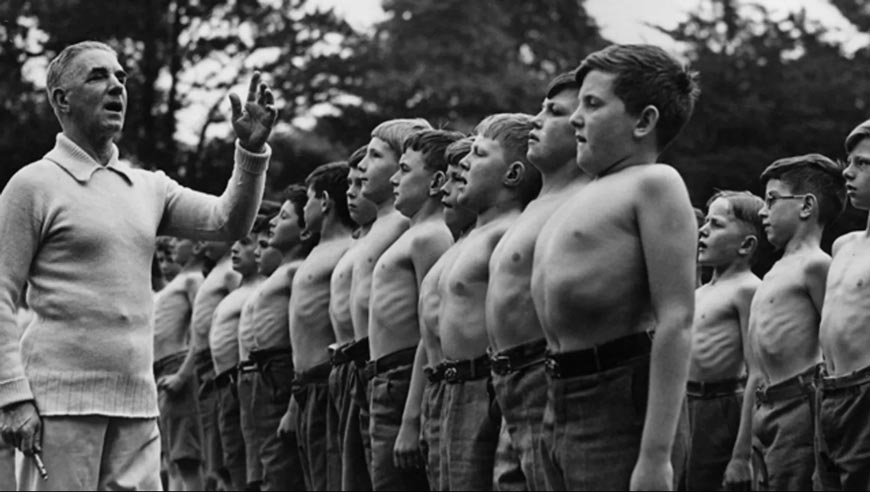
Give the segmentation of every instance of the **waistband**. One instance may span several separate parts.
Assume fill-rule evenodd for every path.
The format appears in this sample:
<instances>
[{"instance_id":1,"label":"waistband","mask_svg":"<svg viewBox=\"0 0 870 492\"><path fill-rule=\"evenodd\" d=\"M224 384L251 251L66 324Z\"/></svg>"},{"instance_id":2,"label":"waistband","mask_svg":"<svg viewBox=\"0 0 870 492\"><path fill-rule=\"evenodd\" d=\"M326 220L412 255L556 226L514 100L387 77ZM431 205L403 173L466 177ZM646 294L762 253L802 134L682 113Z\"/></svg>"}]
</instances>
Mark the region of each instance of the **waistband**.
<instances>
[{"instance_id":1,"label":"waistband","mask_svg":"<svg viewBox=\"0 0 870 492\"><path fill-rule=\"evenodd\" d=\"M768 404L793 399L814 392L815 388L815 384L820 374L821 365L815 365L792 377L771 386L760 385L756 390L756 400L763 404Z\"/></svg>"},{"instance_id":2,"label":"waistband","mask_svg":"<svg viewBox=\"0 0 870 492\"><path fill-rule=\"evenodd\" d=\"M343 354L355 363L360 368L364 368L369 360L370 356L369 338L365 337L348 345L342 350Z\"/></svg>"},{"instance_id":3,"label":"waistband","mask_svg":"<svg viewBox=\"0 0 870 492\"><path fill-rule=\"evenodd\" d=\"M363 374L366 379L370 380L376 376L405 365L412 364L416 354L417 346L412 346L392 353L375 360L367 362Z\"/></svg>"},{"instance_id":4,"label":"waistband","mask_svg":"<svg viewBox=\"0 0 870 492\"><path fill-rule=\"evenodd\" d=\"M490 377L491 373L491 365L489 355L485 354L474 359L470 359L455 361L446 361L443 363L445 368L444 375L444 380L449 384L459 384L468 381L478 380Z\"/></svg>"},{"instance_id":5,"label":"waistband","mask_svg":"<svg viewBox=\"0 0 870 492\"><path fill-rule=\"evenodd\" d=\"M848 374L837 376L825 376L821 378L821 387L823 391L836 390L862 385L870 382L870 366L868 366Z\"/></svg>"},{"instance_id":6,"label":"waistband","mask_svg":"<svg viewBox=\"0 0 870 492\"><path fill-rule=\"evenodd\" d=\"M292 349L289 347L278 347L280 348L275 348L256 350L252 350L249 355L249 361L260 366L274 359L282 359L286 358L292 360Z\"/></svg>"},{"instance_id":7,"label":"waistband","mask_svg":"<svg viewBox=\"0 0 870 492\"><path fill-rule=\"evenodd\" d=\"M237 368L232 368L221 373L216 375L214 379L214 384L216 389L221 389L228 386L234 386L236 381Z\"/></svg>"},{"instance_id":8,"label":"waistband","mask_svg":"<svg viewBox=\"0 0 870 492\"><path fill-rule=\"evenodd\" d=\"M491 370L495 374L503 376L519 370L539 363L543 363L546 357L547 344L546 339L539 339L503 351L490 353Z\"/></svg>"},{"instance_id":9,"label":"waistband","mask_svg":"<svg viewBox=\"0 0 870 492\"><path fill-rule=\"evenodd\" d=\"M249 359L244 361L239 362L237 367L238 371L238 374L245 374L258 371L258 364Z\"/></svg>"},{"instance_id":10,"label":"waistband","mask_svg":"<svg viewBox=\"0 0 870 492\"><path fill-rule=\"evenodd\" d=\"M194 370L197 377L201 380L206 379L206 377L213 378L214 374L214 367L210 350L206 348L205 350L198 352L194 356Z\"/></svg>"},{"instance_id":11,"label":"waistband","mask_svg":"<svg viewBox=\"0 0 870 492\"><path fill-rule=\"evenodd\" d=\"M733 395L743 390L746 380L745 376L744 378L734 378L711 381L687 381L687 395L692 397L701 399Z\"/></svg>"},{"instance_id":12,"label":"waistband","mask_svg":"<svg viewBox=\"0 0 870 492\"><path fill-rule=\"evenodd\" d=\"M353 340L342 344L335 343L328 346L328 351L331 364L335 367L343 365L352 362L352 359L344 352L347 348L355 343Z\"/></svg>"},{"instance_id":13,"label":"waistband","mask_svg":"<svg viewBox=\"0 0 870 492\"><path fill-rule=\"evenodd\" d=\"M445 366L442 361L434 366L428 366L424 367L424 373L430 383L437 383L443 381L445 376Z\"/></svg>"},{"instance_id":14,"label":"waistband","mask_svg":"<svg viewBox=\"0 0 870 492\"><path fill-rule=\"evenodd\" d=\"M556 379L569 378L594 374L606 371L626 364L637 358L649 355L651 351L654 332L641 332L618 338L604 344L585 349L569 352L554 354L548 352L546 356L546 371L550 377Z\"/></svg>"},{"instance_id":15,"label":"waistband","mask_svg":"<svg viewBox=\"0 0 870 492\"><path fill-rule=\"evenodd\" d=\"M308 370L297 372L293 381L293 386L301 386L309 384L327 383L332 367L331 362L323 362L308 369Z\"/></svg>"},{"instance_id":16,"label":"waistband","mask_svg":"<svg viewBox=\"0 0 870 492\"><path fill-rule=\"evenodd\" d=\"M170 367L174 364L183 362L187 354L187 350L165 356L158 360L153 363L153 370L154 374L161 374L168 367Z\"/></svg>"}]
</instances>

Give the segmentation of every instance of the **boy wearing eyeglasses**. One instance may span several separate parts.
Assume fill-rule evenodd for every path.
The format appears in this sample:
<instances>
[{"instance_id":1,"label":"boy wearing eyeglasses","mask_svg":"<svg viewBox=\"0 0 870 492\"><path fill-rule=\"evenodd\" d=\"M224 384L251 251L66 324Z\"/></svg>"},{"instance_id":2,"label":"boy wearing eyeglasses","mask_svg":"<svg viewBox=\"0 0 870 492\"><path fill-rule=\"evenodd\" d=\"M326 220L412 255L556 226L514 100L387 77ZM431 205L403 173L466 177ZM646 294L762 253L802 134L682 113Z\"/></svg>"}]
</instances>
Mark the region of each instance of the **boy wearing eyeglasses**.
<instances>
[{"instance_id":1,"label":"boy wearing eyeglasses","mask_svg":"<svg viewBox=\"0 0 870 492\"><path fill-rule=\"evenodd\" d=\"M753 463L757 479L764 490L809 490L813 487L814 457L814 392L822 357L819 341L819 326L830 258L820 247L823 230L841 211L843 180L838 165L820 153L778 159L760 175L765 187L765 204L759 213L768 239L774 247L783 251L783 256L765 276L753 299L750 313L749 338L750 347L749 368L739 440L731 466L748 470L750 439L760 456Z\"/></svg>"},{"instance_id":2,"label":"boy wearing eyeglasses","mask_svg":"<svg viewBox=\"0 0 870 492\"><path fill-rule=\"evenodd\" d=\"M690 444L686 469L686 485L689 490L719 490L725 481L749 484L750 478L747 467L727 467L732 460L740 423L745 377L746 336L752 298L761 281L750 269L765 232L758 212L765 205L761 198L749 192L720 191L708 201L708 211L699 231L698 263L713 270L711 279L696 290L687 398Z\"/></svg>"},{"instance_id":3,"label":"boy wearing eyeglasses","mask_svg":"<svg viewBox=\"0 0 870 492\"><path fill-rule=\"evenodd\" d=\"M867 409L870 401L870 332L867 328L870 321L870 298L866 289L870 284L870 254L868 248L869 225L865 230L853 232L840 237L834 244L820 330L821 346L825 357L826 375L820 382L818 418L818 465L823 490L870 490L870 414ZM848 155L848 165L843 171L846 193L852 205L861 210L870 210L870 119L856 127L847 138L845 144Z\"/></svg>"}]
</instances>

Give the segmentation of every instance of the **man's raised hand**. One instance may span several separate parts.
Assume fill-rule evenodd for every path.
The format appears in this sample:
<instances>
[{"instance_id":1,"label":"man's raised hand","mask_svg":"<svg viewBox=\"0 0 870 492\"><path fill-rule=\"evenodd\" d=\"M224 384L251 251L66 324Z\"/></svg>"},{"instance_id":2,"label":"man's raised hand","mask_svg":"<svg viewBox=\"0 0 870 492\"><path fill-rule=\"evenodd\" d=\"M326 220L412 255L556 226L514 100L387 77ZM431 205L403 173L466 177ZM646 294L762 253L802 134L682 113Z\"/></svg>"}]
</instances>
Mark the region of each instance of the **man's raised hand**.
<instances>
[{"instance_id":1,"label":"man's raised hand","mask_svg":"<svg viewBox=\"0 0 870 492\"><path fill-rule=\"evenodd\" d=\"M243 107L238 95L233 93L229 94L232 112L232 125L242 147L251 152L258 153L263 152L265 144L270 134L277 117L274 95L266 84L261 81L261 75L258 71L253 74L244 106Z\"/></svg>"}]
</instances>

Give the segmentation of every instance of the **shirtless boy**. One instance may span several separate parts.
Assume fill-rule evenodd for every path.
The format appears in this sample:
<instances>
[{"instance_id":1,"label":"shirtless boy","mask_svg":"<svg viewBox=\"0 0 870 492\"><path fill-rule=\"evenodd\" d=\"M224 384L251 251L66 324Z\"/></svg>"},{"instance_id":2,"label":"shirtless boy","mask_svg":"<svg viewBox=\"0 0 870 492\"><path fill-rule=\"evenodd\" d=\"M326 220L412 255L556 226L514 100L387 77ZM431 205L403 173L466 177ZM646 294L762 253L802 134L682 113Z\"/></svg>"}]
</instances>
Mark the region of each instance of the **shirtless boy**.
<instances>
[{"instance_id":1,"label":"shirtless boy","mask_svg":"<svg viewBox=\"0 0 870 492\"><path fill-rule=\"evenodd\" d=\"M870 300L865 287L870 283L870 256L867 246L870 241L870 222L867 229L844 235L834 242L820 329L821 343L828 375L821 380L818 437L819 450L818 463L822 487L826 490L870 490L870 417L867 410L870 406L870 332ZM852 205L861 210L870 210L870 119L857 126L847 137L845 144L849 164L843 172L845 178L847 195Z\"/></svg>"},{"instance_id":2,"label":"shirtless boy","mask_svg":"<svg viewBox=\"0 0 870 492\"><path fill-rule=\"evenodd\" d=\"M375 265L383 252L409 228L408 219L395 209L393 192L389 179L398 167L404 139L416 131L432 127L423 119L394 119L379 124L372 132L365 156L358 166L361 176L360 192L364 198L372 202L377 210L376 217L369 230L360 240L356 248L351 282L350 310L356 342L366 342L356 347L355 361L366 360L357 364L359 385L355 390L354 400L360 408L360 432L366 451L366 459L370 474L372 470L371 442L369 434L369 408L370 394L369 379L364 368L369 360L369 309L371 297L371 284Z\"/></svg>"},{"instance_id":3,"label":"shirtless boy","mask_svg":"<svg viewBox=\"0 0 870 492\"><path fill-rule=\"evenodd\" d=\"M329 314L336 341L330 349L332 368L329 377L329 409L327 415L327 485L330 490L371 490L371 486L366 457L359 426L359 406L353 402L353 390L360 384L355 363L364 364L368 359L368 340L355 341L353 324L351 320L350 301L353 265L361 238L368 232L377 212L373 203L360 194L361 176L358 165L365 155L368 147L364 146L355 151L348 160L348 188L344 191L350 216L356 227L353 242L334 268L330 281L330 297Z\"/></svg>"},{"instance_id":4,"label":"shirtless boy","mask_svg":"<svg viewBox=\"0 0 870 492\"><path fill-rule=\"evenodd\" d=\"M413 443L403 442L403 438L397 438L395 450L397 464L410 461L416 458L424 461L430 490L444 490L440 477L440 432L441 412L445 385L444 380L443 356L439 336L439 315L441 299L443 272L451 266L462 238L474 224L476 216L471 210L458 205L456 189L460 170L459 163L471 150L473 137L466 137L449 145L445 151L447 170L443 185L439 191L444 212L444 222L458 240L433 265L420 284L418 306L420 330L420 341L405 410L406 414L413 413L413 405L418 401L420 418L419 423L404 419L399 433L400 437L412 435L414 429L419 427L419 447Z\"/></svg>"},{"instance_id":5,"label":"shirtless boy","mask_svg":"<svg viewBox=\"0 0 870 492\"><path fill-rule=\"evenodd\" d=\"M841 211L843 182L838 165L818 153L776 160L762 173L762 180L765 184L765 206L760 212L769 243L783 251L783 256L764 277L752 301L749 334L751 357L739 440L745 440L740 451L735 447L735 460L745 469L750 450L745 427L751 425L752 444L760 458L753 461L760 486L772 490L802 490L812 488L815 465L814 448L813 398L815 383L822 357L819 342L819 328L830 257L819 248L823 229Z\"/></svg>"},{"instance_id":6,"label":"shirtless boy","mask_svg":"<svg viewBox=\"0 0 870 492\"><path fill-rule=\"evenodd\" d=\"M461 134L439 130L422 130L406 138L397 168L389 180L395 200L394 208L410 220L410 228L381 255L373 271L369 324L370 355L372 360L367 369L371 382L371 410L370 431L372 450L372 481L375 490L427 490L427 482L422 461L419 454L419 415L422 384L407 412L405 408L420 336L417 295L421 281L434 263L453 243L453 236L444 221L440 193L446 170L445 150L449 144L461 138ZM394 454L400 427L404 430L405 453ZM366 192L372 196L377 190L371 185Z\"/></svg>"},{"instance_id":7,"label":"shirtless boy","mask_svg":"<svg viewBox=\"0 0 870 492\"><path fill-rule=\"evenodd\" d=\"M655 163L661 151L673 140L691 114L698 91L693 75L660 48L647 45L614 45L586 56L576 73L580 87L578 108L571 117L577 141L577 165L594 179L553 214L541 231L535 247L531 293L548 345L547 367L549 385L540 443L547 489L601 489L666 490L672 487L673 473L670 457L684 398L694 304L697 229L686 186L673 167Z\"/></svg>"},{"instance_id":8,"label":"shirtless boy","mask_svg":"<svg viewBox=\"0 0 870 492\"><path fill-rule=\"evenodd\" d=\"M307 491L327 490L327 460L326 419L328 404L328 377L331 370L328 348L335 338L329 315L330 279L335 266L351 244L351 232L354 225L348 212L344 192L347 187L347 163L337 162L323 165L315 169L306 180L308 200L303 211L307 230L319 232L320 241L298 268L293 278L289 309L290 340L293 348L293 366L296 372L293 391L298 410L296 421L296 431Z\"/></svg>"},{"instance_id":9,"label":"shirtless boy","mask_svg":"<svg viewBox=\"0 0 870 492\"><path fill-rule=\"evenodd\" d=\"M579 85L571 72L557 76L550 82L541 110L532 120L532 128L528 140L528 160L542 175L542 188L539 196L530 203L507 231L493 252L489 264L490 279L486 299L486 326L490 344L493 384L510 440L519 455L521 467L529 490L545 490L537 445L546 397L546 377L544 366L546 343L530 293L534 247L538 234L546 221L565 200L574 194L588 182L588 177L576 166L576 143L570 118L577 106ZM502 456L497 455L496 468Z\"/></svg>"},{"instance_id":10,"label":"shirtless boy","mask_svg":"<svg viewBox=\"0 0 870 492\"><path fill-rule=\"evenodd\" d=\"M487 351L489 345L486 326L486 298L490 275L489 262L494 249L507 230L517 219L526 204L534 198L540 189L540 174L527 160L529 132L532 128L530 114L493 114L478 124L472 150L460 163L462 171L458 197L459 203L477 214L476 224L465 239L455 261L445 273L446 289L442 295L439 325L447 386L443 403L441 437L443 483L449 490L491 490L494 482L494 460L500 432L501 414L490 410L494 405L489 359Z\"/></svg>"},{"instance_id":11,"label":"shirtless boy","mask_svg":"<svg viewBox=\"0 0 870 492\"><path fill-rule=\"evenodd\" d=\"M764 232L758 211L765 205L762 199L748 192L719 191L708 202L708 212L699 232L698 263L712 270L712 279L695 291L695 312L692 330L692 346L687 387L689 438L686 484L688 490L721 490L724 478L748 486L748 474L738 477L725 477L725 471L734 454L737 460L746 457L734 452L740 423L745 376L745 355L750 350L747 333L752 297L761 281L750 269Z\"/></svg>"},{"instance_id":12,"label":"shirtless boy","mask_svg":"<svg viewBox=\"0 0 870 492\"><path fill-rule=\"evenodd\" d=\"M159 420L164 458L167 467L169 488L173 490L197 490L203 487L200 472L201 454L201 438L196 409L196 387L192 378L175 385L166 385L166 377L176 373L188 353L191 317L196 295L203 280L202 270L204 265L203 244L187 239L176 239L173 243L173 262L183 267L166 286L155 295L154 372L158 386Z\"/></svg>"},{"instance_id":13,"label":"shirtless boy","mask_svg":"<svg viewBox=\"0 0 870 492\"><path fill-rule=\"evenodd\" d=\"M224 467L230 479L230 484L233 490L244 490L247 485L247 477L245 442L242 435L240 417L240 403L237 394L237 369L239 361L238 332L243 305L261 280L254 252L256 245L256 236L253 232L234 243L231 249L231 262L233 269L241 275L239 286L220 301L214 311L212 325L209 335L209 347L215 372L214 385L219 401L218 426L222 446ZM255 221L254 230L259 230L268 226L268 219L261 214Z\"/></svg>"}]
</instances>

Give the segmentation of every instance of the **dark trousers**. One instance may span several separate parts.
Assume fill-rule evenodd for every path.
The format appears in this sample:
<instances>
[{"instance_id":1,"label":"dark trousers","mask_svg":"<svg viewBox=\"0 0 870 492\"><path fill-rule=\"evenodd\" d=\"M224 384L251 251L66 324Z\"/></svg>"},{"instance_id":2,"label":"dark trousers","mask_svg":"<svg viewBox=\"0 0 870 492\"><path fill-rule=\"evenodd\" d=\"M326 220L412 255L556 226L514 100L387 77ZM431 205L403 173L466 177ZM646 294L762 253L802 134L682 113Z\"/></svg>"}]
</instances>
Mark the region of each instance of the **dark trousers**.
<instances>
[{"instance_id":1,"label":"dark trousers","mask_svg":"<svg viewBox=\"0 0 870 492\"><path fill-rule=\"evenodd\" d=\"M220 477L226 473L223 469L223 453L218 425L219 404L217 391L214 384L215 375L211 358L210 352L206 350L195 355L195 367L199 388L197 395L197 408L202 436L202 453L203 467L206 474Z\"/></svg>"},{"instance_id":2,"label":"dark trousers","mask_svg":"<svg viewBox=\"0 0 870 492\"><path fill-rule=\"evenodd\" d=\"M847 375L822 379L818 395L819 402L818 423L818 452L820 477L824 490L870 490L870 368L866 368Z\"/></svg>"},{"instance_id":3,"label":"dark trousers","mask_svg":"<svg viewBox=\"0 0 870 492\"><path fill-rule=\"evenodd\" d=\"M449 490L492 490L496 449L499 441L500 426L502 418L495 396L490 376L479 379L455 383L448 382L445 389L441 444L442 480Z\"/></svg>"},{"instance_id":4,"label":"dark trousers","mask_svg":"<svg viewBox=\"0 0 870 492\"><path fill-rule=\"evenodd\" d=\"M421 409L421 430L420 445L421 453L426 462L427 476L430 490L445 490L441 480L440 460L441 418L445 388L445 382L441 380L436 382L427 381L424 390L424 394Z\"/></svg>"},{"instance_id":5,"label":"dark trousers","mask_svg":"<svg viewBox=\"0 0 870 492\"><path fill-rule=\"evenodd\" d=\"M406 364L373 376L369 384L371 397L369 426L370 432L372 461L371 470L372 485L374 491L389 490L403 491L429 490L425 469L411 470L400 470L394 466L393 451L401 424L411 378L412 364Z\"/></svg>"},{"instance_id":6,"label":"dark trousers","mask_svg":"<svg viewBox=\"0 0 870 492\"><path fill-rule=\"evenodd\" d=\"M247 484L245 444L242 434L239 411L239 401L235 393L235 382L230 382L222 385L217 385L219 405L219 417L218 421L220 437L223 449L223 459L224 467L229 475L232 486L236 490L243 490Z\"/></svg>"},{"instance_id":7,"label":"dark trousers","mask_svg":"<svg viewBox=\"0 0 870 492\"><path fill-rule=\"evenodd\" d=\"M294 383L294 396L297 402L299 410L297 416L297 437L304 475L306 488L310 491L320 491L327 490L327 462L326 417L328 405L328 374L331 366L327 363L315 367L298 374Z\"/></svg>"},{"instance_id":8,"label":"dark trousers","mask_svg":"<svg viewBox=\"0 0 870 492\"><path fill-rule=\"evenodd\" d=\"M686 483L688 490L721 490L725 471L731 459L741 419L743 392L733 392L729 394L707 395L694 395L690 393L687 397L688 410L689 442Z\"/></svg>"},{"instance_id":9,"label":"dark trousers","mask_svg":"<svg viewBox=\"0 0 870 492\"><path fill-rule=\"evenodd\" d=\"M357 371L352 361L332 367L329 377L329 406L327 424L329 490L367 491L372 489L359 424L359 406L354 402L353 391L357 381Z\"/></svg>"}]
</instances>

